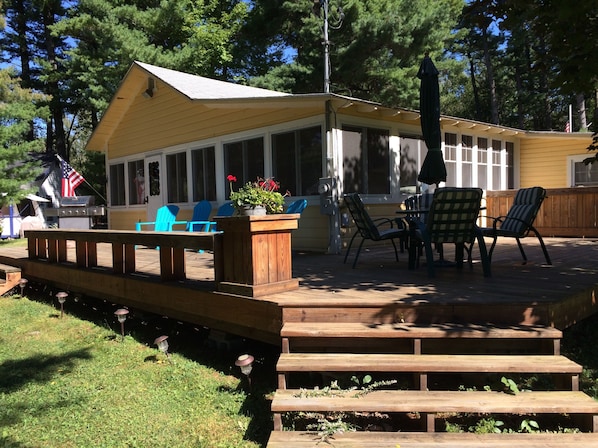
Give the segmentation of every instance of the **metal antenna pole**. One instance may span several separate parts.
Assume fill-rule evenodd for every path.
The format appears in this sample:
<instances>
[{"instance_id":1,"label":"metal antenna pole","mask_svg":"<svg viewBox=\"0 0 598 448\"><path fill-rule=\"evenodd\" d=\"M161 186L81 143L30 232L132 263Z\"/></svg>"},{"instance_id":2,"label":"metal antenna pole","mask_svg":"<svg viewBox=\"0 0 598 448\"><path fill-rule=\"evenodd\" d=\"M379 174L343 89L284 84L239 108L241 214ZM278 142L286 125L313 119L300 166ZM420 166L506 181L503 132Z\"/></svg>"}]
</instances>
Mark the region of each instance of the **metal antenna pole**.
<instances>
[{"instance_id":1,"label":"metal antenna pole","mask_svg":"<svg viewBox=\"0 0 598 448\"><path fill-rule=\"evenodd\" d=\"M330 64L329 49L330 45L329 36L328 10L329 4L328 0L323 0L324 17L323 34L324 42L323 40L324 48L324 93L330 93Z\"/></svg>"}]
</instances>

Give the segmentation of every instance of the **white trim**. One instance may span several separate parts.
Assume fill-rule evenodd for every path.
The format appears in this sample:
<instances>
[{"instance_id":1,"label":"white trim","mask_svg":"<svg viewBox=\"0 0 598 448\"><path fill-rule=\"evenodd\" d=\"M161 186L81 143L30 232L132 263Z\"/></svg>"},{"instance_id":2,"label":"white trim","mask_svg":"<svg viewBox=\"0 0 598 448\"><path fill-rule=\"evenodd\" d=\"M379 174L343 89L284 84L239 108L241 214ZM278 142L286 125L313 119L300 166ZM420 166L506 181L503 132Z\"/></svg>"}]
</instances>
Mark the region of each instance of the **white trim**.
<instances>
[{"instance_id":1,"label":"white trim","mask_svg":"<svg viewBox=\"0 0 598 448\"><path fill-rule=\"evenodd\" d=\"M588 154L583 154L579 155L571 155L567 156L567 187L584 187L581 185L575 185L575 163L579 163L589 157ZM594 184L589 186L595 186Z\"/></svg>"}]
</instances>

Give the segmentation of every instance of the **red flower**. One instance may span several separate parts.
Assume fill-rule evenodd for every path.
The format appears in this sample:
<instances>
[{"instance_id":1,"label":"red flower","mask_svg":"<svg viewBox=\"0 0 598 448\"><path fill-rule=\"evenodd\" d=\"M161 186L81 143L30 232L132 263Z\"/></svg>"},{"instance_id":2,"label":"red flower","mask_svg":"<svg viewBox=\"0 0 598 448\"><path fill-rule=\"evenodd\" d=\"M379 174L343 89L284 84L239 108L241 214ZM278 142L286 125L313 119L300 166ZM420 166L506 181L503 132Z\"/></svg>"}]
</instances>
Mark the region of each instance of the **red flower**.
<instances>
[{"instance_id":1,"label":"red flower","mask_svg":"<svg viewBox=\"0 0 598 448\"><path fill-rule=\"evenodd\" d=\"M236 182L237 180L237 179L234 175L230 174L227 176L227 180L230 182Z\"/></svg>"}]
</instances>

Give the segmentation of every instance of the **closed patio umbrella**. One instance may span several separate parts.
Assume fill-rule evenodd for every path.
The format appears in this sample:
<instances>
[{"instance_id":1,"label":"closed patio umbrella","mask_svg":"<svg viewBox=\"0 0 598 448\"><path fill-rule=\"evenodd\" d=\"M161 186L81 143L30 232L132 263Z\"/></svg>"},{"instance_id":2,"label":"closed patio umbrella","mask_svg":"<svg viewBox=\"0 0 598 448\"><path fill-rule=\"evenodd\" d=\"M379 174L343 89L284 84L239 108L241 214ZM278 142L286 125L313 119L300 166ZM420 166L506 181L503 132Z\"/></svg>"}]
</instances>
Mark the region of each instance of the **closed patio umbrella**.
<instances>
[{"instance_id":1,"label":"closed patio umbrella","mask_svg":"<svg viewBox=\"0 0 598 448\"><path fill-rule=\"evenodd\" d=\"M418 180L429 185L436 184L446 180L447 174L445 165L441 150L440 107L438 77L438 71L430 57L426 54L420 66L417 76L421 79L420 90L420 118L422 133L428 149L427 153L418 176Z\"/></svg>"}]
</instances>

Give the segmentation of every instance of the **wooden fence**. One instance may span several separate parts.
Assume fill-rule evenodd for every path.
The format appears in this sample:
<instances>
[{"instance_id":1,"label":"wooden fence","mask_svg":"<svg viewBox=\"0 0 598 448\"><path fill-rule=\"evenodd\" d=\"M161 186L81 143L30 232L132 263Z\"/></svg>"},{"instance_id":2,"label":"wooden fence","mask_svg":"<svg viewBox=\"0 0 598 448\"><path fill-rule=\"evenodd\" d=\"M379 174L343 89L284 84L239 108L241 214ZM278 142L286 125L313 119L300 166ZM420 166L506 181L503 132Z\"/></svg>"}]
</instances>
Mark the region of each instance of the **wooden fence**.
<instances>
[{"instance_id":1,"label":"wooden fence","mask_svg":"<svg viewBox=\"0 0 598 448\"><path fill-rule=\"evenodd\" d=\"M598 187L578 187L580 188L547 189L547 196L542 205L534 225L543 236L572 237L598 237ZM513 201L516 190L508 190L504 191L488 191L486 195L486 202L487 216L505 216Z\"/></svg>"}]
</instances>

